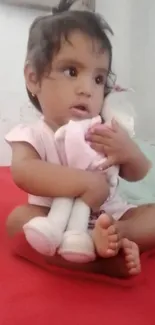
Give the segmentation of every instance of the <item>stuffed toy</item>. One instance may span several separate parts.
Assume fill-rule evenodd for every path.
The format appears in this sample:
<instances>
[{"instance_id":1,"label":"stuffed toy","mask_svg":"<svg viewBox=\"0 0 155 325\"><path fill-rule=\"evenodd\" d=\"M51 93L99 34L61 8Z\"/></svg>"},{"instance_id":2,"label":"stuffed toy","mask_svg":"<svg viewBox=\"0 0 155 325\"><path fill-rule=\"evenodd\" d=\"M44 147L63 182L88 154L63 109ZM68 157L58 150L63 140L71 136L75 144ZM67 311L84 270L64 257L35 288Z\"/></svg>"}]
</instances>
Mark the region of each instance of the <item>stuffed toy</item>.
<instances>
[{"instance_id":1,"label":"stuffed toy","mask_svg":"<svg viewBox=\"0 0 155 325\"><path fill-rule=\"evenodd\" d=\"M85 204L80 198L67 198L54 198L49 213L46 217L36 217L28 222L24 227L24 231L26 238L30 245L40 253L45 255L54 256L57 252L65 259L72 262L81 263L86 263L95 260L96 256L94 244L88 226L91 212L90 207ZM85 136L89 128L98 123L102 123L102 118L99 116L88 120L76 121L70 120L69 123L59 128L55 134L55 141L59 156L62 164L71 167L78 168L83 170L96 171L98 170L106 174L108 180L109 190L109 195L103 203L103 211L104 209L104 205L108 204L109 197L112 196L118 185L119 166L113 166L105 170L102 169L107 158L103 155L99 154L90 147L89 143L85 140ZM120 91L114 91L105 99L102 116L105 122L104 125L110 127L111 119L114 118L127 130L132 138L134 135L134 119L131 113L133 109L124 96L125 90L124 92ZM29 236L31 229L37 234L33 237Z\"/></svg>"}]
</instances>

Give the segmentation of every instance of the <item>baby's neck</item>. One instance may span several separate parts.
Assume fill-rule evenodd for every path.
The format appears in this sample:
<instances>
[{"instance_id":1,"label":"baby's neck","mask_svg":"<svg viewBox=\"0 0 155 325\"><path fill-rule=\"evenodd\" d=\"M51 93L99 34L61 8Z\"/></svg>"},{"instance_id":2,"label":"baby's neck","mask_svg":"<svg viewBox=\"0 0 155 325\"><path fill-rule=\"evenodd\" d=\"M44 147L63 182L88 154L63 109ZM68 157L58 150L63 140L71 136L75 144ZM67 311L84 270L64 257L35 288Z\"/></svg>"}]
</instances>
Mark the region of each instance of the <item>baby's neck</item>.
<instances>
[{"instance_id":1,"label":"baby's neck","mask_svg":"<svg viewBox=\"0 0 155 325\"><path fill-rule=\"evenodd\" d=\"M60 126L58 126L55 122L51 121L50 122L48 121L44 118L43 119L44 121L53 132L55 133Z\"/></svg>"}]
</instances>

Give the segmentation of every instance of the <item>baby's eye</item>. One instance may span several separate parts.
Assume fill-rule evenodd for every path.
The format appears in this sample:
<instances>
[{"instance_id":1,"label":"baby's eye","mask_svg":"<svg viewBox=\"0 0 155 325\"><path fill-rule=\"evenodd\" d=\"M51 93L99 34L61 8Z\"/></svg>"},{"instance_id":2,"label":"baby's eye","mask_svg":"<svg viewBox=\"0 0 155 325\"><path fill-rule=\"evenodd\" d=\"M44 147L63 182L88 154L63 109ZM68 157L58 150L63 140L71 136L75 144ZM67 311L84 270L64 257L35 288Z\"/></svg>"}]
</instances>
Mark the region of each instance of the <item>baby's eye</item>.
<instances>
[{"instance_id":1,"label":"baby's eye","mask_svg":"<svg viewBox=\"0 0 155 325\"><path fill-rule=\"evenodd\" d=\"M70 67L66 69L65 68L64 73L65 75L71 77L76 77L78 73L76 68L72 67Z\"/></svg>"},{"instance_id":2,"label":"baby's eye","mask_svg":"<svg viewBox=\"0 0 155 325\"><path fill-rule=\"evenodd\" d=\"M105 84L105 76L101 75L100 75L95 78L96 84L100 84L98 85L102 84Z\"/></svg>"}]
</instances>

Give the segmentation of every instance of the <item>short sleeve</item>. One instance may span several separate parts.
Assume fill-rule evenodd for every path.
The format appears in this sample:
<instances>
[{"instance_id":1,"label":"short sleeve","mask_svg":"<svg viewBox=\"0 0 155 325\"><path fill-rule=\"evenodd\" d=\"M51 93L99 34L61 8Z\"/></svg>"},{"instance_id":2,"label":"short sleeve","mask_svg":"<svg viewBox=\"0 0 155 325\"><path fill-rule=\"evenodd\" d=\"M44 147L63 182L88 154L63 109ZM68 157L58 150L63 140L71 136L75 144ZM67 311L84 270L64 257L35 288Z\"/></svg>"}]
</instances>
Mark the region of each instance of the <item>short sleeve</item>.
<instances>
[{"instance_id":1,"label":"short sleeve","mask_svg":"<svg viewBox=\"0 0 155 325\"><path fill-rule=\"evenodd\" d=\"M5 136L5 140L6 140L8 144L10 144L14 142L24 142L30 144L37 152L43 161L45 158L45 150L43 142L41 135L41 131L40 133L36 126L28 126L21 124L14 128Z\"/></svg>"}]
</instances>

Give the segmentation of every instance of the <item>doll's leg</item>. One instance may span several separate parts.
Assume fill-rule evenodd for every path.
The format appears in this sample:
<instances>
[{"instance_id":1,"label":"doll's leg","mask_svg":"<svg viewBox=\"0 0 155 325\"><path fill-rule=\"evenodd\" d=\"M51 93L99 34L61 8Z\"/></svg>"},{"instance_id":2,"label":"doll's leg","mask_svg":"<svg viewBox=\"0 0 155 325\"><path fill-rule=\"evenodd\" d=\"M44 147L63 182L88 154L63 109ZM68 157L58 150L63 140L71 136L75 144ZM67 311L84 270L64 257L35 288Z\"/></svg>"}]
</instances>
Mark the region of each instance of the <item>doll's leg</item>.
<instances>
[{"instance_id":1,"label":"doll's leg","mask_svg":"<svg viewBox=\"0 0 155 325\"><path fill-rule=\"evenodd\" d=\"M96 257L94 244L91 236L89 235L88 230L88 223L90 216L90 208L79 198L74 201L74 202L71 213L67 228L63 236L63 239L61 245L59 249L59 254L65 259L72 262L81 263L87 263L94 260Z\"/></svg>"},{"instance_id":2,"label":"doll's leg","mask_svg":"<svg viewBox=\"0 0 155 325\"><path fill-rule=\"evenodd\" d=\"M55 251L55 244L53 250L53 240L56 238L54 237L56 230L57 226L63 235L65 224L60 222L60 218L65 219L63 213L58 215L57 223L55 220L50 214L50 212L62 212L59 206L58 201L55 201L53 208L55 208L55 211L49 209L49 208L45 207L27 204L27 205L17 207L12 211L8 217L6 225L9 236L14 236L18 232L20 232L24 230L25 236L30 245L40 253L47 255L54 255ZM55 221L50 224L50 218ZM68 203L69 212L71 208ZM50 216L48 221L47 216ZM56 213L54 217L57 217ZM57 206L58 203L58 208ZM56 227L55 225L56 222Z\"/></svg>"},{"instance_id":3,"label":"doll's leg","mask_svg":"<svg viewBox=\"0 0 155 325\"><path fill-rule=\"evenodd\" d=\"M52 256L55 255L57 248L59 247L62 240L63 234L67 225L70 215L73 203L73 200L69 198L55 198L52 203L50 210L45 218L41 216L38 216L32 219L27 223L23 227L26 239L33 248L40 253L44 255L48 255Z\"/></svg>"}]
</instances>

